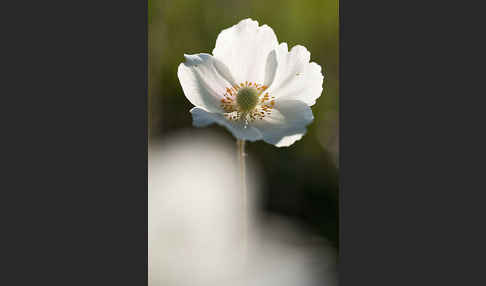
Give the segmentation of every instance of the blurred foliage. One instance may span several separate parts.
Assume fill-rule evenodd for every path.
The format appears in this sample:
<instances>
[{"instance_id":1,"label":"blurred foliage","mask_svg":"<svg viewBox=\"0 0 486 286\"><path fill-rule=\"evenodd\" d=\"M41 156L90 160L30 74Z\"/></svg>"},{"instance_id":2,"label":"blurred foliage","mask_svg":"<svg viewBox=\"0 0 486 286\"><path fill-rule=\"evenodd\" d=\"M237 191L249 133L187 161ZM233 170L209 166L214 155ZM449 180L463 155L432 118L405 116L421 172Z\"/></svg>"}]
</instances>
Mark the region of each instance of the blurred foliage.
<instances>
[{"instance_id":1,"label":"blurred foliage","mask_svg":"<svg viewBox=\"0 0 486 286\"><path fill-rule=\"evenodd\" d=\"M216 38L220 31L233 25L245 18L252 18L262 24L266 24L273 28L279 41L288 43L289 48L297 44L305 46L311 53L311 59L322 66L325 78L323 94L312 108L316 119L309 127L306 135L289 148L278 148L260 141L248 144L247 153L265 168L265 205L267 210L298 219L320 234L326 237L334 246L338 248L338 169L337 165L338 145L338 111L339 107L338 94L338 63L339 35L338 0L316 0L306 1L284 0L249 0L245 1L217 0L149 0L149 137L155 138L183 128L192 128L192 120L189 111L192 106L185 97L177 77L177 66L184 61L183 54L211 53L215 45ZM219 126L211 126L216 131L231 136L229 132Z\"/></svg>"}]
</instances>

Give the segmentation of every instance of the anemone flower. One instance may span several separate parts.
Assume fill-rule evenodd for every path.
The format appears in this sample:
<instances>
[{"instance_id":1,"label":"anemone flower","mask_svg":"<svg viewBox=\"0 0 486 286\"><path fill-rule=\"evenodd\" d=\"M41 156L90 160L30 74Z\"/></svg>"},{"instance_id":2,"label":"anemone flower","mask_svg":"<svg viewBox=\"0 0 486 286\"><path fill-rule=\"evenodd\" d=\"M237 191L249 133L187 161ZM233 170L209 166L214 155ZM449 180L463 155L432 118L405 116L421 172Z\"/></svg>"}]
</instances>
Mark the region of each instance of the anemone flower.
<instances>
[{"instance_id":1,"label":"anemone flower","mask_svg":"<svg viewBox=\"0 0 486 286\"><path fill-rule=\"evenodd\" d=\"M290 146L305 134L307 125L314 121L311 107L322 92L323 76L319 65L310 61L310 53L304 46L296 45L289 51L286 43L279 44L273 29L266 25L259 26L258 22L251 19L244 19L237 24L223 31L218 35L212 55L203 53L185 56L185 62L179 65L178 76L185 95L194 106L191 111L194 126L201 127L216 123L225 127L243 144L245 140L250 141L263 140L278 147Z\"/></svg>"},{"instance_id":2,"label":"anemone flower","mask_svg":"<svg viewBox=\"0 0 486 286\"><path fill-rule=\"evenodd\" d=\"M245 215L243 217L243 247L246 251L247 237L247 196L245 154L245 141L263 140L278 147L290 146L305 134L307 125L314 121L311 107L322 92L323 76L319 65L310 61L310 54L304 46L296 45L289 51L286 43L279 44L274 31L267 25L259 26L258 22L251 19L244 19L237 24L219 33L212 55L203 53L185 56L185 62L180 64L178 70L178 77L186 97L195 106L190 110L194 126L201 127L216 123L227 128L237 139L243 207Z\"/></svg>"}]
</instances>

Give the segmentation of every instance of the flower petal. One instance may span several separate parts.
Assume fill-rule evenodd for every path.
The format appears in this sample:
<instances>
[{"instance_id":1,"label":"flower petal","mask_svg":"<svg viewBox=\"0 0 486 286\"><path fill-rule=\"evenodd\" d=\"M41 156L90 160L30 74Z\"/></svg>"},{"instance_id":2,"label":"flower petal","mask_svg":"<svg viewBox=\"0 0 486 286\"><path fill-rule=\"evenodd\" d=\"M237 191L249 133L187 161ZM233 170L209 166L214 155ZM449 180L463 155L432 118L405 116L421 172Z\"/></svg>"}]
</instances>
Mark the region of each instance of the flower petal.
<instances>
[{"instance_id":1,"label":"flower petal","mask_svg":"<svg viewBox=\"0 0 486 286\"><path fill-rule=\"evenodd\" d=\"M281 140L274 145L277 147L287 147L291 145L302 138L303 136L303 134L296 134L294 135L286 136L281 139Z\"/></svg>"},{"instance_id":2,"label":"flower petal","mask_svg":"<svg viewBox=\"0 0 486 286\"><path fill-rule=\"evenodd\" d=\"M273 29L266 25L259 26L258 22L251 19L244 19L235 25L222 31L218 36L216 41L216 45L213 51L213 55L225 63L231 71L237 81L242 82L248 81L262 84L265 78L265 70L268 54L279 45Z\"/></svg>"},{"instance_id":3,"label":"flower petal","mask_svg":"<svg viewBox=\"0 0 486 286\"><path fill-rule=\"evenodd\" d=\"M227 128L233 135L235 137L243 140L254 141L262 139L262 136L260 131L250 125L245 127L243 122L239 121L231 121L226 119L222 114L216 113L211 113L199 107L195 107L190 110L193 118L193 125L196 127L204 127L209 125L213 123L216 123Z\"/></svg>"},{"instance_id":4,"label":"flower petal","mask_svg":"<svg viewBox=\"0 0 486 286\"><path fill-rule=\"evenodd\" d=\"M278 66L277 49L273 49L268 55L265 69L265 78L263 84L264 85L268 87L273 83L277 74Z\"/></svg>"},{"instance_id":5,"label":"flower petal","mask_svg":"<svg viewBox=\"0 0 486 286\"><path fill-rule=\"evenodd\" d=\"M307 125L313 121L313 116L311 108L304 102L296 100L277 100L274 108L271 113L261 120L254 121L253 126L257 128L262 134L262 139L268 143L272 144L278 147L286 147L291 145L305 134Z\"/></svg>"},{"instance_id":6,"label":"flower petal","mask_svg":"<svg viewBox=\"0 0 486 286\"><path fill-rule=\"evenodd\" d=\"M186 97L193 105L202 107L212 112L223 112L220 106L220 101L226 92L226 88L236 84L228 68L220 61L214 57L208 54L197 54L193 55L185 55L186 62L180 64L178 68L178 77Z\"/></svg>"},{"instance_id":7,"label":"flower petal","mask_svg":"<svg viewBox=\"0 0 486 286\"><path fill-rule=\"evenodd\" d=\"M286 43L282 43L276 48L274 52L270 53L267 62L267 78L269 86L268 92L277 99L294 100L300 100L311 106L315 104L316 99L320 97L322 92L323 77L320 66L314 62L309 63L310 59L310 53L305 47L298 45L295 46L289 51ZM276 70L271 69L276 66ZM278 63L275 65L275 59Z\"/></svg>"}]
</instances>

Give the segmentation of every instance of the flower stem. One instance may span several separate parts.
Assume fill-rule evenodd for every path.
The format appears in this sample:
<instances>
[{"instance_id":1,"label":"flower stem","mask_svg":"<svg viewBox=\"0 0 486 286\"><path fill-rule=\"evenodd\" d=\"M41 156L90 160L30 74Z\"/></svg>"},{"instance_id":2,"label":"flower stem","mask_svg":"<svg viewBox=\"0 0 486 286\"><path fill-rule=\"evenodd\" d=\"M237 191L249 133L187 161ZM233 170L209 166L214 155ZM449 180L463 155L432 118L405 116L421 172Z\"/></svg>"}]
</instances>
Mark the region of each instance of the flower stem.
<instances>
[{"instance_id":1,"label":"flower stem","mask_svg":"<svg viewBox=\"0 0 486 286\"><path fill-rule=\"evenodd\" d=\"M239 166L240 176L240 184L242 195L242 240L243 256L246 261L248 238L248 210L247 201L248 199L246 177L246 164L245 159L246 155L245 150L245 140L237 139L238 155Z\"/></svg>"}]
</instances>

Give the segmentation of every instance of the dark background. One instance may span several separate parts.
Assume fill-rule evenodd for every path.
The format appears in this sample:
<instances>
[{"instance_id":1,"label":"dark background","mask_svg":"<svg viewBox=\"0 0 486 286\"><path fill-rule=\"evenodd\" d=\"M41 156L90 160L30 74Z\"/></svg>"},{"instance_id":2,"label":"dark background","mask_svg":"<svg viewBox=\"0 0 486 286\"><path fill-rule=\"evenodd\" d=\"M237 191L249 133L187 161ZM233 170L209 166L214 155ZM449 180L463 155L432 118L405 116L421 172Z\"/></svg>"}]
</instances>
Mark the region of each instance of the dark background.
<instances>
[{"instance_id":1,"label":"dark background","mask_svg":"<svg viewBox=\"0 0 486 286\"><path fill-rule=\"evenodd\" d=\"M177 66L184 61L183 54L211 53L220 31L233 25L245 18L251 18L258 21L260 25L266 24L273 28L280 42L287 42L290 48L297 44L305 46L311 53L311 60L321 65L325 76L323 93L312 108L315 118L304 137L289 148L278 148L261 141L247 144L247 153L251 158L259 163L263 171L263 204L266 211L283 215L296 220L312 231L328 239L332 246L338 248L338 184L339 176L338 161L339 146L338 111L339 107L338 92L338 36L339 24L337 0L313 1L306 1L305 5L298 1L291 0L277 1L237 1L215 0L208 1L190 0L173 1L159 0L149 0L149 133L151 139L162 138L185 128L192 128L192 119L189 111L192 106L184 95L177 76ZM232 137L230 133L222 127L213 125L209 129L228 137Z\"/></svg>"}]
</instances>

